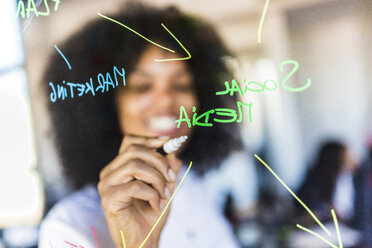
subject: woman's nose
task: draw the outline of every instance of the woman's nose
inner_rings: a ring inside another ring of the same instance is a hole
[[[174,95],[170,87],[166,87],[162,86],[164,87],[157,87],[157,88],[154,95],[154,103],[161,106],[166,107],[170,107],[175,101]]]

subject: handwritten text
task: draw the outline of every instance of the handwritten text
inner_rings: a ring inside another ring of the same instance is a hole
[[[67,82],[63,80],[62,84],[57,84],[55,88],[54,82],[50,82],[49,85],[52,91],[50,94],[50,100],[55,103],[57,99],[65,100],[69,95],[72,99],[77,94],[79,97],[85,94],[91,94],[95,97],[96,92],[107,93],[111,85],[112,89],[118,86],[118,75],[122,78],[123,86],[127,85],[126,84],[125,77],[125,72],[124,68],[118,69],[115,65],[113,68],[113,78],[109,72],[106,73],[106,76],[100,72],[97,76],[97,80],[98,86],[96,87],[94,86],[92,77],[89,80],[89,82],[81,83],[77,83]]]

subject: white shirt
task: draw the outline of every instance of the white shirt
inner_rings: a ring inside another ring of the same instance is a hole
[[[239,210],[244,211],[253,208],[257,204],[258,192],[258,181],[254,163],[248,154],[243,151],[238,152],[234,152],[224,160],[219,168],[208,171],[204,177],[208,192],[208,196],[215,205],[219,207],[221,212],[222,212],[225,205],[227,195],[230,194],[232,197],[234,210]]]
[[[354,174],[345,172],[346,173],[340,173],[337,178],[335,189],[335,191],[333,195],[333,204],[338,215],[344,219],[346,220],[351,219],[354,213],[354,204],[355,196],[353,180],[353,175]]]
[[[173,200],[169,217],[161,235],[159,248],[188,248],[192,247],[205,248],[234,248],[238,247],[228,223],[223,217],[216,207],[207,200],[205,186],[203,181],[193,173],[191,169]],[[90,185],[62,200],[53,207],[42,223],[40,231],[39,244],[39,248],[56,248],[71,247],[98,248],[94,235],[91,228],[93,226],[98,241],[100,246],[105,248],[114,247],[105,219],[103,211],[100,202],[100,198],[96,188]],[[185,169],[179,174],[182,178]]]

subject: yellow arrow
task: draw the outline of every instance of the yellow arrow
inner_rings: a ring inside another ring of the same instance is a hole
[[[98,15],[104,18],[120,25],[131,31],[142,38],[156,46],[157,46],[165,50],[175,53],[175,51],[173,50],[156,43],[157,42],[152,41],[139,33],[131,28],[120,22],[104,15],[98,12],[97,13]],[[182,60],[187,60],[191,58],[191,54],[189,52],[183,45],[167,27],[162,23],[161,24],[166,31],[172,36],[183,49],[186,52],[188,56],[183,58],[163,59],[153,59],[157,62],[171,61]]]
[[[272,170],[270,166],[265,163],[256,153],[255,157],[265,166],[288,191],[307,211],[319,225],[330,237],[332,235],[329,231],[321,222],[316,216],[302,200],[293,192],[277,174]],[[315,236],[334,248],[343,248],[341,237],[338,224],[337,218],[334,210],[332,209],[331,208],[331,213],[333,218],[336,230],[339,246],[337,246],[333,244],[328,240],[322,236],[298,224],[296,226],[302,230],[307,232]]]

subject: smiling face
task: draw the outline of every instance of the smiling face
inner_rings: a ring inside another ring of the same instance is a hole
[[[179,117],[180,106],[184,106],[189,117],[192,118],[192,107],[197,105],[197,100],[193,85],[193,77],[183,61],[154,62],[154,58],[163,59],[170,54],[158,48],[149,48],[144,51],[132,73],[130,73],[127,79],[127,85],[118,93],[116,101],[117,102],[120,124],[123,133],[144,136],[169,136],[172,138],[184,135],[190,135],[191,129],[184,123],[178,129],[175,122]]]

